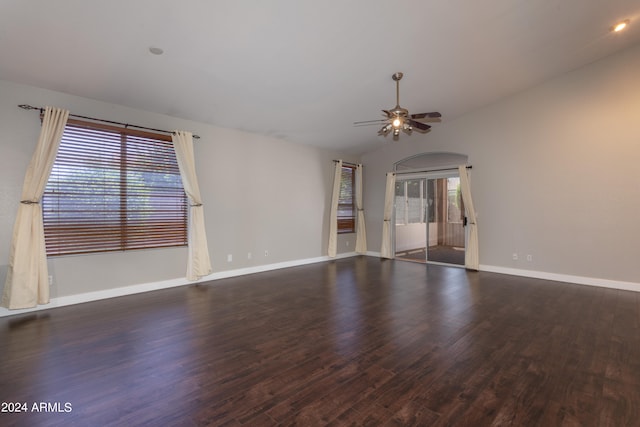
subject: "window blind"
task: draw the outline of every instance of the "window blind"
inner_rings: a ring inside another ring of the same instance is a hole
[[[341,172],[340,190],[337,215],[338,225],[338,233],[354,233],[355,231],[355,166],[347,166],[343,165]]]
[[[187,245],[187,198],[184,191],[172,143],[169,136],[93,123],[69,120],[64,132],[53,168],[42,199],[46,249],[49,256],[177,246]]]

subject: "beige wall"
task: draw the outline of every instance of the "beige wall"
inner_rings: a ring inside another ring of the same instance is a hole
[[[480,261],[483,265],[640,283],[640,264],[637,260],[640,229],[637,213],[640,209],[640,64],[640,46],[632,48],[454,120],[447,122],[446,111],[443,123],[438,124],[426,135],[401,136],[399,143],[391,141],[383,148],[363,156],[362,161],[365,166],[364,192],[369,251],[380,251],[385,174],[398,160],[423,152],[455,152],[468,155],[472,165],[471,184],[475,205],[479,215]],[[512,259],[512,253],[520,254],[517,262]],[[530,253],[532,261],[525,259]]]
[[[37,113],[20,110],[16,105],[25,103],[37,106],[53,105],[69,109],[73,113],[164,129],[186,129],[202,136],[195,144],[196,163],[205,209],[208,240],[214,271],[218,272],[326,256],[330,192],[333,176],[333,158],[356,161],[353,157],[281,140],[207,125],[21,85],[0,81],[0,288],[4,285],[12,230],[26,168],[38,138],[40,127]],[[53,258],[49,260],[50,272],[53,277],[52,297],[60,297],[121,287],[183,278],[186,270],[186,249],[178,248]],[[355,246],[355,235],[339,235],[338,253],[351,252]],[[227,254],[232,254],[233,262],[227,263]],[[246,257],[250,251],[253,259]]]

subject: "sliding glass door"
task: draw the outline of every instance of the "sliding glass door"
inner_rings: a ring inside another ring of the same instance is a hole
[[[432,208],[428,230],[427,260],[437,262],[460,265],[464,265],[465,246],[464,209],[460,189],[460,180],[458,176],[429,179],[427,187],[429,189],[428,200]]]
[[[426,180],[422,178],[400,179],[396,176],[395,199],[395,256],[399,259],[421,262],[426,262],[427,248],[427,231],[428,217]]]
[[[406,176],[398,175],[396,179],[395,198],[395,255],[397,259],[419,262],[429,262],[464,265],[465,246],[464,213],[460,188],[460,180],[457,172],[445,173]]]

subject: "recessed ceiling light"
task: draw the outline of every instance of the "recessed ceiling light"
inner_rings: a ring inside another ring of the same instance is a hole
[[[628,18],[627,20],[621,21],[617,23],[613,26],[611,27],[611,31],[614,32],[619,32],[625,29],[628,25],[630,21]]]
[[[156,47],[150,47],[149,50],[149,52],[155,55],[162,55],[163,53],[163,49]]]

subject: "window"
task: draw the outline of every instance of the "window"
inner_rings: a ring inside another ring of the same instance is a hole
[[[410,179],[406,180],[396,180],[395,195],[396,225],[402,225],[420,223],[425,223],[427,216],[427,207],[426,194],[427,188],[425,179]]]
[[[170,136],[69,119],[42,200],[47,256],[179,246],[187,245],[187,202]]]
[[[463,223],[464,219],[464,205],[462,199],[460,183],[460,178],[458,177],[447,178],[447,197],[448,201],[447,206],[447,223]]]
[[[341,172],[340,190],[339,197],[337,218],[338,224],[338,233],[355,233],[355,174],[356,166],[344,166],[343,164]]]
[[[428,179],[424,178],[397,180],[395,190],[395,211],[396,225],[403,225],[430,222],[442,222],[445,217],[447,223],[462,223],[464,219],[464,206],[462,202],[459,177]],[[437,205],[442,207],[436,209]]]

